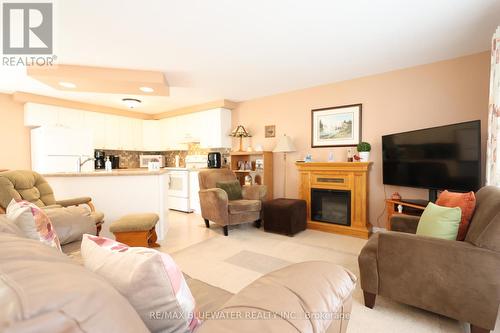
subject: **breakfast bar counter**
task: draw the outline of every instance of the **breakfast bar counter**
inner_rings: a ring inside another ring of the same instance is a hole
[[[136,168],[132,169],[114,169],[111,171],[101,171],[75,172],[69,172],[47,173],[43,174],[44,177],[96,177],[119,176],[126,176],[149,175],[161,175],[167,173],[168,171],[167,169],[163,169],[151,171],[145,168]]]
[[[49,173],[43,175],[53,189],[56,197],[78,197],[87,196],[91,197],[96,209],[105,214],[105,221],[101,234],[106,237],[113,237],[109,230],[109,225],[114,221],[128,214],[141,213],[155,213],[160,217],[156,227],[158,240],[164,239],[168,230],[168,199],[169,177],[165,169],[150,171],[146,169],[118,169],[110,172],[100,171],[75,173],[77,172]]]

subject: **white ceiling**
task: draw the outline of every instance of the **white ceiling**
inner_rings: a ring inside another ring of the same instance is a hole
[[[237,101],[393,70],[479,52],[489,49],[491,37],[500,20],[500,0],[353,0],[249,0],[150,0],[146,1],[118,0],[55,0],[55,53],[60,63],[163,71],[171,87],[171,97],[142,97],[144,104],[138,111],[152,113],[225,98]],[[128,96],[105,94],[60,92],[26,77],[25,69],[0,67],[0,92],[24,91],[122,108],[120,99]]]

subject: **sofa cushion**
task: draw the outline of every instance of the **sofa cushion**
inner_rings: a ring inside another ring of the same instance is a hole
[[[467,233],[465,240],[477,246],[499,251],[500,245],[500,188],[493,186],[487,186],[480,189],[476,194],[476,208]]]
[[[202,281],[197,279],[192,278],[186,274],[183,274],[186,281],[195,299],[197,311],[203,314],[213,313],[222,307],[233,295],[233,294],[223,289],[213,286]]]
[[[461,211],[460,207],[456,207],[452,208],[439,206],[432,203],[429,203],[422,214],[418,224],[416,233],[417,235],[434,237],[451,240],[456,240],[459,226],[461,219]]]
[[[304,262],[288,266],[263,276],[245,288],[229,300],[216,315],[228,320],[219,320],[215,319],[205,321],[196,333],[269,332],[345,332],[350,310],[352,294],[355,288],[356,278],[352,273],[340,266],[331,263],[315,261],[317,262]],[[231,320],[231,314],[242,317],[237,320]]]
[[[122,295],[108,284],[104,279],[89,271],[60,252],[37,241],[5,233],[0,233],[0,310],[0,331],[6,333],[17,332],[50,332],[54,333],[83,332],[111,332],[136,333],[149,332],[144,324],[131,306]]]
[[[83,235],[81,247],[81,253],[85,267],[105,278],[111,284],[123,295],[125,296],[138,313],[148,328],[153,332],[189,332],[195,329],[199,323],[195,313],[195,301],[180,270],[170,256],[153,249],[128,246],[110,239],[88,235]]]
[[[17,202],[13,199],[6,209],[6,214],[7,218],[17,225],[23,232],[26,237],[37,240],[47,245],[59,249],[61,252],[60,242],[50,219],[42,209],[34,204],[26,201],[19,201]]]
[[[6,208],[12,199],[19,200],[26,200],[40,207],[55,204],[55,200],[53,190],[44,178],[39,174],[35,172],[27,170],[19,170],[15,171],[6,171],[0,173],[0,206]]]
[[[262,205],[260,200],[234,200],[228,202],[229,213],[232,214],[237,214],[245,212],[259,212],[261,209],[261,205]]]
[[[445,190],[440,194],[438,199],[436,202],[437,205],[447,207],[461,207],[462,215],[456,240],[462,241],[465,239],[469,224],[475,209],[476,204],[476,200],[474,192],[463,193],[459,193],[451,192]]]
[[[83,234],[96,234],[96,223],[93,218],[90,211],[87,207],[81,206],[77,207],[74,206],[65,208],[64,207],[58,208],[44,209],[44,211],[50,219],[59,239],[61,245],[81,240]]]
[[[243,198],[242,195],[242,189],[241,185],[238,180],[232,180],[230,181],[219,181],[216,183],[216,187],[221,189],[225,191],[226,192],[228,196],[228,200],[239,200]]]

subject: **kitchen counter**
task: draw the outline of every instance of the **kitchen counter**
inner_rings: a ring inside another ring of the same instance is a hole
[[[142,213],[147,212],[156,214],[160,217],[155,229],[159,240],[163,240],[168,230],[168,197],[169,181],[168,170],[164,169],[153,171],[145,169],[118,169],[110,172],[101,171],[74,173],[76,172],[44,174],[45,178],[51,186],[58,198],[66,198],[87,196],[91,198],[97,210],[104,213],[106,222],[103,226],[102,235],[106,237],[114,237],[108,229],[112,222],[128,214]]]
[[[149,171],[145,168],[139,168],[135,169],[115,169],[110,172],[102,170],[86,172],[69,172],[47,173],[42,175],[45,177],[86,177],[119,176],[124,176],[155,175],[159,175],[167,173],[169,169],[162,169],[153,171]]]

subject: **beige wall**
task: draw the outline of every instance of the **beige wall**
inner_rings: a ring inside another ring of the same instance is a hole
[[[0,169],[30,169],[31,165],[30,158],[30,131],[24,126],[23,115],[23,104],[12,101],[11,95],[4,94],[0,94],[0,142],[2,143],[0,153]]]
[[[347,148],[311,148],[311,109],[359,103],[363,103],[362,126],[362,139],[371,143],[373,167],[369,176],[369,218],[373,225],[383,227],[385,222],[385,216],[378,218],[384,211],[384,197],[398,190],[405,198],[427,198],[427,191],[415,189],[386,186],[385,191],[382,182],[381,149],[381,136],[386,134],[464,121],[480,119],[482,124],[483,161],[486,132],[489,82],[489,52],[483,53],[416,67],[285,93],[242,102],[233,112],[233,125],[242,124],[250,131],[253,137],[245,141],[249,145],[263,144],[265,150],[272,150],[276,142],[276,138],[264,138],[264,125],[276,125],[277,137],[285,133],[293,138],[298,152],[290,154],[287,165],[287,193],[289,197],[297,197],[297,172],[293,162],[304,157],[305,153],[311,153],[315,161],[326,161],[329,152],[333,151],[337,161],[345,161]],[[274,158],[275,168],[274,175],[275,197],[283,196],[283,165],[282,154],[276,154]]]

